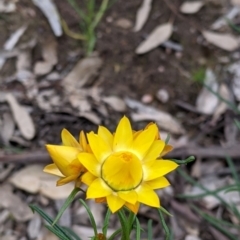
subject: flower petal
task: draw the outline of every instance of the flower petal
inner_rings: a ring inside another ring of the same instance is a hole
[[[96,178],[96,176],[95,176],[89,172],[86,172],[82,177],[82,182],[85,184],[89,186]]]
[[[110,131],[106,128],[102,126],[99,126],[98,131],[98,135],[107,143],[108,143],[112,150],[113,144],[113,136]]]
[[[138,195],[138,201],[152,207],[156,207],[158,208],[160,207],[160,203],[158,195],[154,192],[155,191],[148,186],[149,185],[142,183],[136,190],[136,191]]]
[[[68,146],[47,145],[46,145],[47,150],[49,153],[52,159],[58,168],[64,176],[68,176],[72,174],[72,173],[67,170],[69,170],[68,166],[72,161],[76,159],[79,152],[80,151],[76,148]]]
[[[115,151],[119,151],[128,149],[131,147],[133,139],[133,134],[130,122],[128,118],[124,116],[120,121],[117,127],[115,135],[114,134],[113,149]]]
[[[87,191],[87,198],[99,198],[106,197],[112,194],[112,190],[106,185],[102,179],[98,178],[97,179],[93,181],[91,185],[89,187]]]
[[[112,152],[112,149],[110,145],[106,142],[99,136],[92,132],[88,134],[88,138],[89,144],[96,158],[99,162],[103,162]]]
[[[60,177],[64,177],[64,176],[59,170],[55,164],[53,163],[54,164],[50,164],[46,166],[45,167],[43,170],[44,172],[55,175]]]
[[[178,166],[179,165],[174,162],[169,160],[156,160],[151,166],[147,165],[147,164],[143,166],[144,176],[144,181],[147,181],[158,178],[165,175],[170,172],[177,168]]]
[[[88,145],[86,137],[84,131],[81,131],[79,135],[79,142],[84,151],[87,151],[88,147]]]
[[[156,127],[153,125],[152,125],[138,135],[134,140],[131,148],[134,153],[142,160],[147,152],[150,148],[153,143],[154,140],[156,135]]]
[[[125,206],[134,213],[137,214],[137,213],[139,209],[140,203],[138,202],[135,203],[137,204],[131,204],[127,202],[126,201]]]
[[[100,168],[101,166],[94,155],[90,153],[87,153],[83,152],[78,154],[78,159],[83,166],[91,173],[95,176],[98,177],[100,176]]]
[[[75,181],[78,177],[78,175],[70,175],[72,176],[64,177],[62,178],[57,181],[57,186],[61,186],[66,184],[72,181]]]
[[[113,195],[110,195],[105,198],[107,198],[107,202],[109,207],[112,212],[113,213],[119,210],[125,203],[126,202],[117,196]]]
[[[170,185],[169,181],[164,177],[161,177],[145,182],[151,189],[157,189],[164,188]]]
[[[147,163],[148,161],[155,160],[159,157],[161,152],[163,151],[165,144],[165,142],[161,140],[157,140],[155,141],[154,141],[149,150],[145,156],[143,160],[144,163]]]
[[[74,148],[79,148],[81,151],[82,149],[80,145],[77,141],[68,130],[64,129],[63,129],[61,133],[61,137],[62,139],[63,145],[67,146],[76,147]]]
[[[118,192],[118,196],[125,201],[131,203],[131,204],[135,204],[137,202],[138,198],[138,196],[134,190],[130,191],[122,191]]]
[[[165,145],[165,146],[162,152],[161,153],[160,157],[164,156],[165,155],[169,152],[172,151],[173,147],[170,145]]]

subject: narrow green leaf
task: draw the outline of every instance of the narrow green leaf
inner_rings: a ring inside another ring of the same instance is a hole
[[[62,227],[66,232],[74,238],[74,240],[82,240],[73,230],[67,227]]]
[[[223,228],[223,226],[217,222],[215,218],[211,217],[208,217],[210,216],[195,206],[193,205],[190,206],[201,216],[212,225],[219,231],[226,236],[231,240],[236,240],[236,236],[235,236],[228,231],[227,229]]]
[[[169,216],[172,217],[172,214],[167,211],[166,209],[161,206],[159,209],[164,213]]]
[[[116,239],[116,235],[117,236],[122,232],[122,228],[120,228],[116,230],[108,239],[109,240],[115,240]]]
[[[98,232],[97,233],[97,228],[95,220],[93,215],[90,209],[87,205],[84,200],[80,199],[81,204],[84,206],[89,216],[90,220],[92,226],[94,231],[94,235],[97,236]]]
[[[240,121],[236,119],[234,119],[236,125],[238,129],[239,131],[240,129]]]
[[[168,227],[166,223],[161,210],[159,208],[158,211],[160,218],[161,222],[165,232],[165,237],[166,235],[165,239],[168,240],[170,239],[170,232]]]
[[[193,156],[192,156],[188,157],[188,158],[183,160],[171,159],[171,161],[173,161],[177,163],[178,164],[185,164],[195,161],[195,157]]]
[[[141,228],[138,218],[135,218],[136,224],[136,240],[141,240]]]
[[[52,225],[56,224],[61,217],[65,210],[67,209],[74,199],[76,195],[80,190],[79,188],[74,188],[66,200],[58,213],[57,217],[55,218],[53,223]]]
[[[29,206],[34,213],[35,211],[42,217],[43,217],[51,226],[53,222],[52,218],[49,217],[42,209],[37,206],[30,204]],[[65,237],[68,237],[68,233],[67,235],[66,233],[62,228],[62,227],[57,224],[56,225],[55,223],[54,228],[57,232],[61,232],[64,236],[65,234]]]
[[[209,194],[213,195],[225,190],[227,191],[229,189],[236,187],[236,185],[234,184],[228,186],[224,186],[212,191],[210,189],[209,192],[206,193],[206,192],[199,194],[194,195],[182,194],[177,195],[178,198],[180,198],[195,199],[202,198],[209,195]]]
[[[117,213],[119,220],[121,224],[122,230],[122,239],[127,239],[125,240],[129,239],[129,228],[127,219],[123,211],[125,210],[123,209],[119,209],[121,210],[117,211]]]
[[[148,240],[153,240],[153,233],[152,222],[153,222],[151,218],[148,222]]]
[[[229,156],[226,156],[226,160],[231,171],[236,184],[240,184],[240,180],[239,179],[238,174],[232,160]]]
[[[63,232],[60,232],[55,228],[54,227],[49,225],[45,225],[46,228],[53,233],[62,240],[73,240],[69,237],[67,237],[63,234],[61,233]]]
[[[102,231],[105,237],[106,235],[107,237],[107,232],[109,223],[110,215],[111,217],[111,212],[109,208],[108,208],[106,213],[103,226]]]
[[[165,144],[168,144],[171,136],[170,135],[168,132],[165,142]]]

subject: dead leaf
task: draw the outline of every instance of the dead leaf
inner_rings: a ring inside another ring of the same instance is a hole
[[[103,102],[105,102],[106,103],[116,111],[118,112],[122,112],[126,111],[126,105],[124,101],[120,98],[116,96],[107,96],[102,98]]]
[[[16,6],[15,2],[8,1],[8,2],[4,0],[0,0],[0,12],[7,13],[8,13],[16,11]]]
[[[144,41],[137,47],[136,52],[138,54],[143,54],[157,47],[163,43],[164,42],[168,40],[172,33],[173,29],[173,27],[171,23],[167,23],[160,25],[153,30],[149,35],[147,39]]]
[[[226,14],[218,19],[211,25],[211,29],[216,30],[221,28],[222,27],[227,25],[229,23],[225,20],[227,19],[232,20],[239,14],[240,10],[240,8],[237,6],[235,6],[229,10]]]
[[[81,117],[83,117],[87,119],[91,122],[97,125],[101,124],[101,120],[98,115],[93,112],[84,112],[77,114]]]
[[[44,75],[48,73],[52,70],[53,66],[57,64],[58,60],[57,53],[57,42],[52,38],[50,39],[49,39],[42,44],[42,54],[44,61],[40,61],[35,64],[34,69],[34,73],[37,75]]]
[[[13,118],[11,114],[6,112],[6,113],[3,114],[3,120],[1,125],[0,123],[0,137],[3,142],[4,145],[8,146],[9,144],[9,142],[14,132],[15,126],[15,124]]]
[[[213,113],[219,102],[219,100],[217,96],[216,96],[212,93],[205,87],[203,87],[197,98],[196,103],[196,107],[198,111],[204,114],[213,114]],[[207,69],[205,75],[204,83],[210,88],[215,92],[218,92],[218,87],[219,87],[217,82],[216,77],[214,73],[211,69]]]
[[[75,92],[87,83],[92,80],[93,77],[95,77],[103,62],[99,57],[94,56],[92,57],[85,58],[80,60],[70,72],[63,80],[62,84],[66,93],[73,93]]]
[[[62,30],[61,23],[58,11],[53,1],[51,0],[32,0],[35,5],[40,8],[40,9],[46,17],[55,35],[56,36],[58,37],[62,35]]]
[[[134,31],[136,32],[142,29],[143,26],[146,22],[149,16],[149,14],[151,10],[152,0],[143,0],[142,4],[138,10],[137,13],[136,18],[136,22],[134,27]]]
[[[231,65],[230,66],[228,69],[230,73],[232,73],[234,75],[233,78],[232,82],[233,82],[232,86],[232,90],[237,100],[240,101],[240,61],[238,61]]]
[[[225,113],[228,108],[227,102],[226,104],[224,101],[220,101],[220,102],[216,108],[213,115],[212,122],[214,124],[216,123],[220,116],[224,113]],[[226,84],[221,84],[219,88],[219,92],[218,92],[221,97],[226,100],[230,102],[232,100],[230,91]]]
[[[43,172],[43,170],[44,166],[35,164],[36,165],[33,165],[27,166],[22,169],[14,174],[10,180],[11,183],[16,187],[31,193],[35,193],[39,192],[45,196],[51,199],[63,199],[68,197],[71,192],[73,188],[73,184],[67,184],[63,186],[59,187],[56,186],[56,182],[59,178]]]
[[[133,121],[155,121],[159,127],[169,131],[169,132],[177,134],[181,134],[186,133],[184,129],[178,121],[168,113],[165,112],[143,104],[135,100],[133,100],[129,98],[125,98],[125,101],[128,107],[137,110],[137,113],[133,113],[132,112],[131,117]]]
[[[231,4],[235,6],[240,6],[240,0],[231,0]]]
[[[35,135],[35,129],[33,121],[30,115],[24,107],[19,104],[14,96],[10,93],[6,94],[6,100],[10,106],[15,121],[23,137],[29,140],[33,138]]]
[[[183,3],[180,7],[180,11],[185,14],[194,14],[198,12],[202,7],[204,4],[204,2],[202,1],[195,1],[191,2],[187,1]]]
[[[5,43],[3,47],[4,50],[12,50],[13,48],[17,43],[22,35],[23,35],[27,28],[28,27],[24,26],[20,28],[13,33]],[[6,60],[4,59],[6,58],[0,58],[0,71],[3,66]]]
[[[9,210],[14,218],[15,219],[19,222],[24,222],[30,220],[33,216],[33,214],[27,203],[23,202],[16,194],[13,194],[12,189],[4,185],[0,187],[0,205],[1,207]]]
[[[205,39],[210,43],[224,50],[228,51],[232,51],[236,50],[239,46],[239,42],[237,38],[233,35],[231,34],[217,33],[209,31],[202,31],[202,33]]]
[[[16,75],[16,79],[25,87],[27,93],[27,97],[30,99],[31,99],[35,98],[38,94],[38,85],[34,74],[28,70],[26,70],[22,69],[22,70],[17,71]]]

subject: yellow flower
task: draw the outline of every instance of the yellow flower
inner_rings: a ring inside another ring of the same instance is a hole
[[[164,141],[159,138],[157,124],[150,124],[143,130],[134,133],[127,117],[123,117],[120,121],[114,135],[109,132],[105,127],[100,126],[98,130],[98,135],[91,132],[87,135],[89,144],[93,153],[78,153],[79,160],[88,171],[82,176],[82,182],[88,185],[87,194],[87,199],[95,199],[96,202],[102,202],[106,201],[111,211],[115,212],[124,206],[128,207],[132,212],[137,213],[140,203],[159,208],[160,204],[159,198],[154,190],[166,187],[170,184],[164,175],[174,170],[178,165],[172,161],[168,160],[157,159],[164,151],[166,146]]]
[[[85,167],[80,163],[77,157],[79,153],[84,151],[91,152],[87,143],[85,135],[83,131],[80,132],[79,143],[66,129],[62,129],[61,136],[63,145],[45,145],[54,163],[46,166],[43,171],[60,177],[60,178],[57,182],[57,187],[68,183],[72,181],[76,181],[75,182],[78,187],[81,183],[81,177],[86,171]]]

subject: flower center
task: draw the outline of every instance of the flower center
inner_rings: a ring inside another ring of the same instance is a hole
[[[110,155],[105,161],[102,166],[101,174],[103,179],[109,187],[113,189],[115,191],[125,191],[130,190],[135,188],[141,183],[143,174],[142,167],[142,165],[140,161],[137,157],[137,156],[130,152],[118,152]]]

